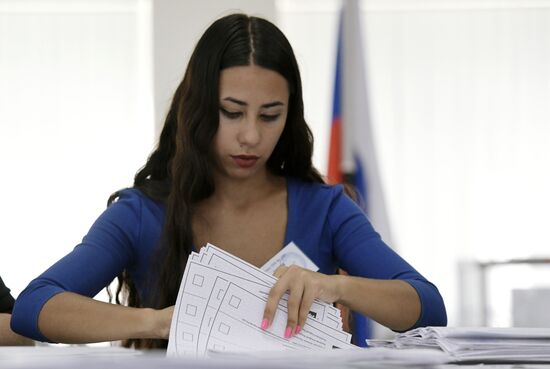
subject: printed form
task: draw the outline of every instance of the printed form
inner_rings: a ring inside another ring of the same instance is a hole
[[[265,331],[260,327],[269,291],[277,280],[271,273],[280,265],[288,265],[294,263],[308,269],[317,270],[316,265],[303,254],[297,246],[292,243],[285,247],[260,269],[227,252],[209,244],[201,249],[199,253],[194,252],[190,255],[182,280],[172,319],[167,355],[172,356],[204,356],[213,351],[222,352],[276,351],[289,350],[323,350],[355,348],[351,343],[351,335],[343,331],[340,310],[330,304],[317,300],[311,306],[308,319],[301,332],[289,339],[284,338],[287,320],[288,293],[280,301],[272,325]]]

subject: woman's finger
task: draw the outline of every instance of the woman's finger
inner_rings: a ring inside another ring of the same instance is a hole
[[[264,331],[270,326],[276,313],[278,304],[281,298],[288,289],[289,288],[286,280],[280,280],[275,283],[275,284],[270,290],[264,311],[263,318],[261,323],[261,327]]]
[[[305,288],[303,293],[301,302],[299,310],[297,328],[296,326],[295,334],[298,334],[305,325],[308,318],[311,307],[315,298],[315,293],[314,289],[310,288]]]
[[[282,264],[274,271],[273,275],[278,279],[288,270],[288,267]]]
[[[285,332],[284,337],[288,339],[289,338],[296,334],[296,328],[298,324],[298,318],[303,294],[304,290],[304,285],[303,281],[299,280],[297,281],[293,281],[289,294],[287,310],[288,311],[287,326]]]

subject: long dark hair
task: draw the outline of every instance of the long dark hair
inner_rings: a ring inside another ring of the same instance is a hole
[[[289,42],[280,30],[267,20],[242,14],[233,14],[215,21],[205,32],[198,42],[190,59],[185,75],[174,95],[157,147],[134,178],[134,186],[151,198],[166,205],[166,216],[164,230],[155,255],[152,275],[155,279],[151,301],[141,301],[129,275],[125,270],[118,278],[119,283],[116,293],[116,302],[120,304],[122,295],[129,306],[141,307],[164,308],[175,304],[179,287],[188,256],[193,249],[192,214],[196,204],[212,195],[215,189],[212,170],[214,161],[213,142],[219,123],[219,75],[221,70],[236,66],[256,65],[277,72],[285,78],[289,87],[289,103],[287,120],[281,136],[267,163],[268,169],[276,175],[295,177],[308,182],[323,182],[322,177],[312,165],[313,136],[304,119],[301,79],[296,59]],[[166,347],[166,340],[128,340],[125,345],[133,345],[139,348],[157,348]],[[119,194],[115,192],[108,201],[113,202]]]

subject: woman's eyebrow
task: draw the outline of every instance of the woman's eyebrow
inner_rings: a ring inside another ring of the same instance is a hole
[[[248,106],[248,104],[246,102],[236,99],[232,97],[227,97],[222,100],[232,102],[239,105],[244,106]],[[276,106],[280,106],[285,105],[281,102],[279,101],[276,101],[272,102],[261,105],[262,108],[268,108]]]
[[[276,106],[281,106],[285,105],[283,103],[279,101],[274,101],[276,102],[266,103],[268,104],[264,104],[260,107],[264,108],[268,108]]]

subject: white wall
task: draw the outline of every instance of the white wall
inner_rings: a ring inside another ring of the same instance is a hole
[[[152,146],[154,130],[153,119],[150,3],[140,0],[98,1],[87,0],[61,1],[2,1],[0,5],[0,169],[0,274],[15,296],[35,277],[78,244],[98,215],[105,209],[108,196],[116,190],[131,185],[134,173],[144,162]]]

